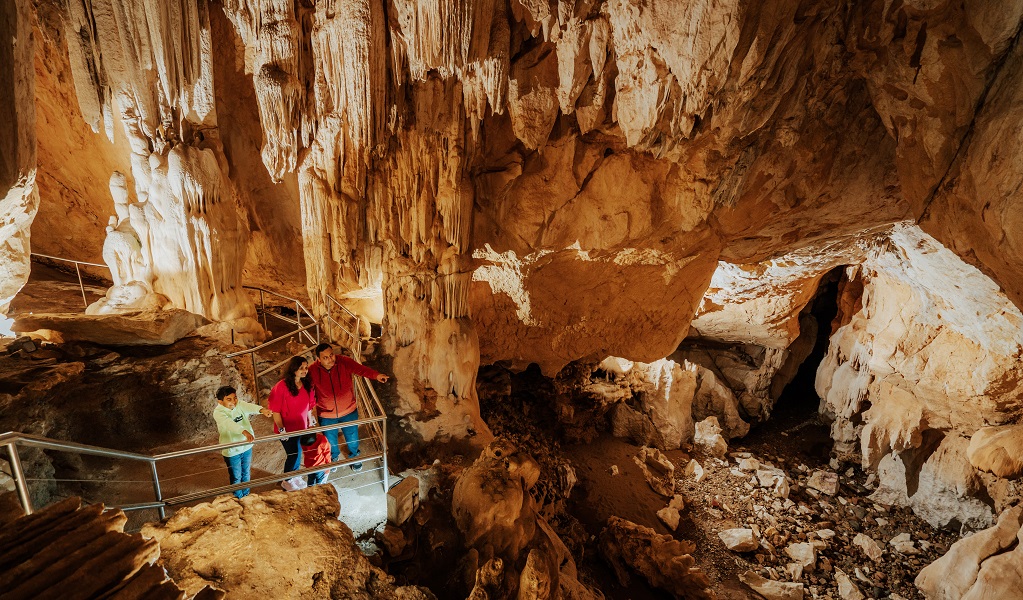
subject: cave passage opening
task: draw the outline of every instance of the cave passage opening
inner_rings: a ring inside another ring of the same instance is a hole
[[[816,294],[803,310],[803,316],[812,318],[816,325],[812,350],[800,364],[794,377],[783,389],[776,402],[770,421],[796,419],[802,421],[812,417],[818,413],[821,399],[815,388],[816,375],[828,351],[834,322],[839,312],[838,298],[842,282],[845,276],[845,266],[838,266],[821,277]]]

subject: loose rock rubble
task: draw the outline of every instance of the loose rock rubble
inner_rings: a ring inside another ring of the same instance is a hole
[[[869,500],[870,486],[861,470],[837,463],[814,468],[777,457],[733,450],[723,459],[698,456],[681,471],[677,489],[686,499],[693,522],[702,527],[707,537],[701,548],[715,559],[698,552],[696,556],[723,569],[710,576],[727,580],[730,562],[735,564],[735,577],[766,598],[782,600],[805,597],[856,600],[867,598],[922,598],[912,581],[921,568],[939,557],[955,537],[950,533],[936,531],[906,509],[885,506]],[[716,551],[730,555],[731,562],[715,555]]]

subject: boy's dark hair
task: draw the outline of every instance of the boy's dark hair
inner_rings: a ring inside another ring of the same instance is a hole
[[[320,343],[315,347],[314,352],[314,357],[319,359],[320,354],[324,351],[332,348],[331,344],[327,343]]]
[[[315,444],[317,439],[317,434],[307,434],[299,438],[299,442],[301,446],[310,446]]]
[[[218,401],[222,400],[229,395],[236,393],[236,389],[230,386],[223,386],[218,388],[216,392],[216,397]]]

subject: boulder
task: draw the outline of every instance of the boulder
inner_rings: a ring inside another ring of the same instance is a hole
[[[643,447],[637,455],[633,457],[634,462],[638,465],[650,487],[663,496],[672,497],[675,491],[674,473],[675,469],[674,464],[661,452],[655,448]]]
[[[967,452],[967,456],[971,464],[978,469],[990,472],[1000,477],[1009,478],[1017,478],[1023,475],[1023,424],[995,427],[985,427],[980,429],[971,437]]]
[[[923,569],[915,579],[915,584],[929,600],[979,600],[985,598],[1014,598],[1023,587],[1023,545],[1019,544],[1023,536],[1023,503],[1003,512],[994,526],[980,531],[953,544],[946,554]]]
[[[489,546],[495,554],[514,560],[536,534],[537,523],[536,506],[529,492],[539,478],[539,467],[533,459],[507,441],[499,439],[487,446],[476,461],[459,475],[453,490],[452,509],[456,524],[463,535],[467,546],[481,548]]]
[[[835,568],[835,581],[837,585],[839,595],[842,600],[866,600],[863,594],[849,576],[840,569]]]
[[[276,598],[341,597],[432,599],[434,595],[424,588],[412,586],[394,586],[384,572],[371,564],[359,549],[349,528],[337,518],[341,509],[333,486],[314,486],[294,493],[278,491],[249,495],[241,500],[226,495],[207,503],[180,509],[167,521],[143,526],[143,536],[159,541],[161,560],[168,573],[189,593],[194,593],[212,581],[231,596]]]
[[[145,311],[120,314],[90,315],[55,313],[18,314],[14,327],[14,331],[25,332],[49,330],[58,332],[65,342],[82,341],[111,346],[150,345],[169,345],[186,336],[208,322],[205,317],[180,309],[161,311]]]
[[[834,496],[838,490],[838,477],[836,473],[824,471],[815,471],[808,480],[806,484],[808,487],[829,495]]]
[[[711,416],[695,424],[695,429],[694,442],[697,447],[707,454],[719,458],[723,458],[727,451],[727,443],[721,434],[722,430],[716,417]]]
[[[714,598],[710,580],[697,566],[692,554],[696,550],[693,542],[676,540],[672,536],[656,534],[652,529],[612,516],[599,537],[599,546],[603,556],[613,568],[621,585],[628,585],[631,570],[641,575],[654,587],[662,589],[679,598],[690,600],[709,600]]]
[[[800,583],[792,583],[769,580],[759,575],[752,571],[747,571],[739,575],[739,579],[757,593],[761,595],[767,600],[801,600],[804,596],[804,584]]]
[[[789,544],[784,551],[795,563],[800,565],[806,571],[812,571],[816,562],[816,552],[814,546],[808,542],[802,542]]]
[[[883,554],[883,549],[870,537],[862,533],[857,533],[853,540],[853,544],[861,549],[865,555],[873,561],[876,562],[880,561]]]
[[[735,552],[750,552],[759,548],[759,542],[753,530],[748,528],[734,528],[719,532],[718,536],[728,549]]]

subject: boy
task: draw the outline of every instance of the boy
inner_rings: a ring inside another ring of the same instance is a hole
[[[222,386],[216,392],[218,406],[212,411],[219,431],[219,444],[254,440],[254,433],[248,417],[255,414],[266,416],[273,416],[270,411],[255,404],[239,401],[235,389],[229,386]],[[251,444],[228,448],[221,451],[228,469],[231,484],[241,483],[250,481],[250,466],[253,446]],[[234,495],[239,499],[249,495],[250,489],[235,490]]]
[[[326,465],[331,462],[331,446],[327,438],[321,433],[304,435],[300,438],[300,442],[302,449],[303,467],[307,468]],[[309,486],[316,485],[325,482],[329,471],[321,471],[316,473],[310,473],[307,477]]]

